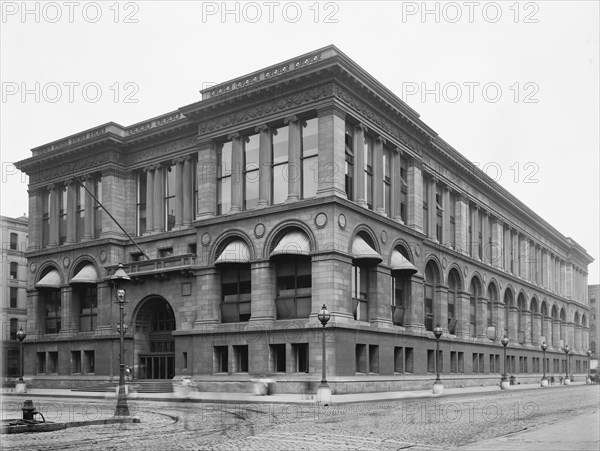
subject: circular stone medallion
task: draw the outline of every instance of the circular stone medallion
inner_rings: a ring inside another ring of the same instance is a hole
[[[254,234],[256,238],[260,238],[264,236],[266,229],[264,225],[265,224],[259,223],[255,226],[254,230]]]
[[[346,218],[344,214],[340,214],[338,218],[338,224],[341,229],[345,229],[346,225]]]
[[[321,212],[315,217],[315,221],[314,221],[317,228],[324,228],[327,223],[327,216],[326,214]]]
[[[201,242],[203,246],[207,246],[209,245],[211,241],[211,237],[209,233],[207,232],[205,232],[201,237]]]

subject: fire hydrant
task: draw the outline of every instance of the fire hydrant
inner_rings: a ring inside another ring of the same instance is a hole
[[[22,408],[23,414],[23,420],[27,420],[31,421],[34,419],[34,415],[39,413],[35,411],[32,400],[25,400]]]

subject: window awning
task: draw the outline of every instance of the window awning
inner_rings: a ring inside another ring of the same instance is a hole
[[[374,264],[381,263],[383,259],[362,237],[356,236],[352,244],[352,252],[354,260],[363,261]]]
[[[291,231],[283,236],[275,248],[270,255],[271,257],[279,255],[301,255],[308,256],[310,253],[310,242],[306,234],[299,231]]]
[[[241,240],[234,240],[229,243],[221,253],[217,259],[216,258],[215,264],[229,264],[233,263],[238,264],[249,263],[250,259],[250,251],[247,244]]]
[[[396,249],[393,249],[391,257],[391,261],[392,271],[401,273],[404,275],[411,275],[417,273],[418,269],[407,259]]]
[[[60,275],[57,270],[52,270],[46,274],[42,279],[35,284],[35,288],[52,288],[56,289],[60,288],[60,282],[61,284]]]
[[[69,284],[75,284],[79,283],[90,284],[98,284],[98,278],[97,273],[95,267],[91,264],[86,264],[69,282]]]

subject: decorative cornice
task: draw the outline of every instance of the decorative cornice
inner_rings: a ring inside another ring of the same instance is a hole
[[[72,176],[81,171],[88,171],[93,168],[95,169],[104,164],[118,161],[118,154],[114,154],[113,152],[106,152],[101,155],[73,163],[63,161],[61,165],[37,171],[30,172],[30,183],[33,184],[39,183],[51,179],[59,178],[68,175]]]

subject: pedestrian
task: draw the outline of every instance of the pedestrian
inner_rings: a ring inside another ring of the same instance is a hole
[[[554,376],[551,376],[550,379],[550,385],[553,386],[555,382]]]

